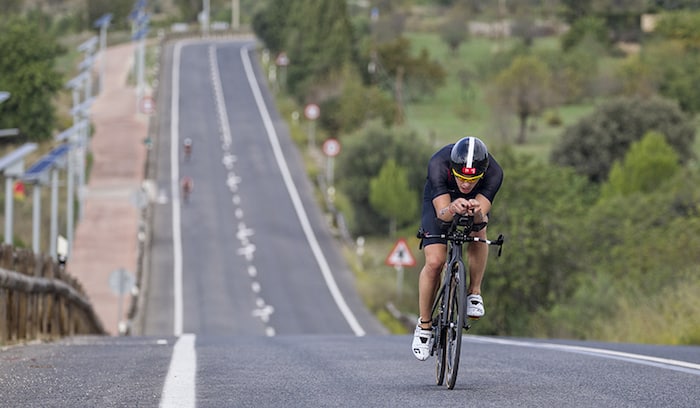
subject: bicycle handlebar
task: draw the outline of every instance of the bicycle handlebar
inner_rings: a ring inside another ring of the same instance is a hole
[[[485,239],[478,237],[469,236],[474,225],[474,221],[473,216],[470,216],[457,214],[452,220],[446,233],[436,234],[429,234],[424,231],[419,231],[418,238],[438,238],[445,239],[452,242],[462,243],[467,242],[479,242],[500,247],[497,254],[500,258],[502,251],[502,247],[504,242],[504,238],[503,234],[499,234],[498,238],[494,240]]]

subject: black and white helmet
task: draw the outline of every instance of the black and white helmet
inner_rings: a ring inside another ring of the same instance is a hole
[[[455,143],[451,151],[451,168],[454,175],[463,179],[477,179],[482,177],[489,165],[488,152],[486,145],[480,139],[470,136],[461,139]]]

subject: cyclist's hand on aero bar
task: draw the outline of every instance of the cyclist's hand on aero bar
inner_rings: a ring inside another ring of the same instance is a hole
[[[475,199],[456,198],[451,204],[451,210],[452,212],[464,215],[473,215],[478,212],[480,212],[481,205],[479,201]]]

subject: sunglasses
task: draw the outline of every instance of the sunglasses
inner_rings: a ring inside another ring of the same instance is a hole
[[[476,182],[484,176],[484,173],[478,174],[480,175],[470,177],[466,177],[458,173],[453,169],[452,168],[452,172],[455,177],[459,180],[463,182],[471,183],[475,183]]]

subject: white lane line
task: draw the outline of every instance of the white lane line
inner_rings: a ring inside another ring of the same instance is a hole
[[[270,116],[265,104],[248,55],[249,45],[241,48],[241,56],[248,81],[262,119],[277,162],[279,164],[283,179],[307,239],[327,285],[338,307],[356,336],[364,336],[366,333],[357,320],[352,311],[347,304],[339,289],[309,221],[298,192],[291,177],[289,169]]]
[[[179,89],[180,67],[181,51],[183,43],[179,42],[175,45],[172,69],[172,82],[171,87],[172,91],[171,108],[171,125],[170,129],[171,139],[170,159],[171,167],[171,191],[172,213],[173,245],[173,278],[174,284],[173,291],[174,335],[177,336],[181,335],[183,330],[183,284],[182,261],[181,215],[179,183]]]
[[[182,334],[175,344],[168,372],[163,390],[161,396],[161,400],[159,406],[162,408],[170,408],[172,407],[185,408],[195,407],[196,401],[196,383],[195,379],[196,367],[195,334]]]
[[[232,143],[232,138],[229,126],[229,119],[225,107],[225,100],[223,96],[223,92],[218,65],[218,61],[216,55],[216,45],[210,45],[209,50],[209,57],[212,74],[212,79],[218,115],[220,120],[220,124],[222,135],[223,146],[224,150],[228,150]]]
[[[643,355],[597,348],[549,343],[544,343],[510,340],[484,337],[480,336],[467,335],[463,338],[473,341],[534,348],[549,349],[608,358],[667,369],[700,375],[700,364],[693,363],[682,361]]]

